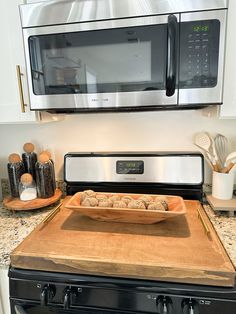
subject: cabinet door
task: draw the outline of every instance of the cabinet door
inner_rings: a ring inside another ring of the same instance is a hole
[[[37,113],[33,112],[30,112],[29,106],[25,107],[25,113],[22,112],[16,69],[16,65],[19,65],[23,74],[25,73],[25,66],[22,36],[18,5],[24,2],[23,1],[17,0],[0,0],[0,36],[1,40],[0,59],[0,123],[23,122],[31,122],[37,120]],[[22,77],[23,91],[25,102],[29,104],[27,97],[26,78],[24,74]]]
[[[10,310],[9,295],[9,284],[8,273],[8,269],[3,268],[2,269],[0,265],[0,314],[10,314]]]
[[[229,0],[228,18],[227,23],[226,43],[225,66],[224,82],[223,99],[223,104],[220,109],[220,118],[236,118],[236,43],[235,39],[236,19],[235,20],[236,14],[236,0]]]

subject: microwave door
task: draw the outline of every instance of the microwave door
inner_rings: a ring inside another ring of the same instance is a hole
[[[23,29],[26,56],[27,72],[29,79],[29,88],[32,110],[82,111],[87,110],[121,110],[173,106],[177,105],[178,91],[176,87],[178,83],[177,64],[179,15],[174,15],[148,16],[148,17],[69,24]]]
[[[191,13],[187,13],[181,14],[180,33],[180,50],[179,83],[179,105],[199,105],[222,104],[222,98],[223,74],[225,32],[226,10],[218,10],[216,11],[210,11]]]

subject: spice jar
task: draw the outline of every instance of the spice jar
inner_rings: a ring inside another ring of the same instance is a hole
[[[13,198],[15,198],[19,197],[19,185],[20,179],[22,175],[25,172],[24,165],[19,155],[15,153],[9,155],[8,160],[9,161],[7,165],[8,174],[10,189],[10,193]]]
[[[55,192],[54,184],[55,180],[55,178],[53,169],[53,165],[47,154],[43,153],[42,152],[39,156],[35,166],[36,175],[36,179],[37,193],[39,198],[48,198],[53,196]]]
[[[19,186],[19,191],[20,199],[23,201],[27,201],[32,200],[37,198],[37,193],[35,181],[33,179],[32,175],[28,173],[26,173],[21,176]]]
[[[47,154],[49,158],[49,160],[50,160],[52,164],[53,177],[54,183],[53,181],[54,187],[55,190],[56,188],[56,184],[55,173],[54,162],[51,157],[51,153],[49,151],[45,150],[44,152],[43,150],[41,154]]]
[[[36,179],[35,170],[35,164],[37,161],[37,155],[34,151],[35,148],[33,144],[31,143],[25,143],[23,147],[24,153],[22,154],[22,158],[24,165],[25,169],[25,173],[26,172],[32,175],[34,180]]]

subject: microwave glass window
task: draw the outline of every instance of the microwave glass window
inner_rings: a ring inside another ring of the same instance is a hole
[[[218,67],[220,23],[218,20],[201,20],[203,21],[186,22],[182,22],[180,28],[180,71],[179,84],[180,88],[208,88],[215,87],[217,84]]]
[[[165,90],[166,62],[166,46],[167,28],[166,24],[156,25],[141,26],[125,28],[67,33],[46,35],[33,36],[29,37],[30,61],[33,80],[33,89],[34,93],[40,95],[80,93],[106,93],[153,90]]]

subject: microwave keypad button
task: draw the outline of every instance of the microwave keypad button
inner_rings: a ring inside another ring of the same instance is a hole
[[[201,83],[202,83],[202,86],[207,86],[209,84],[209,80],[207,79],[203,79]]]
[[[193,82],[192,80],[187,80],[186,84],[189,86],[191,86]]]

